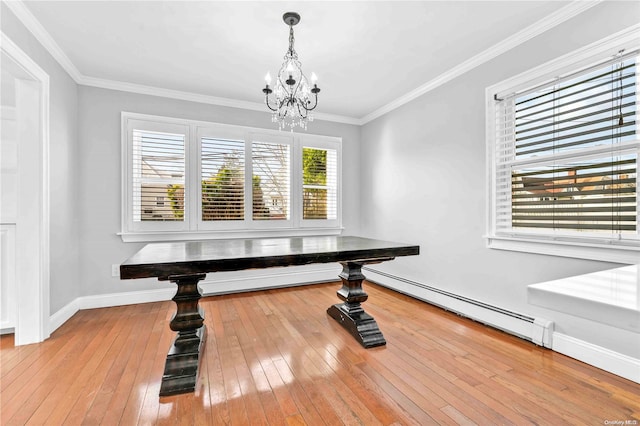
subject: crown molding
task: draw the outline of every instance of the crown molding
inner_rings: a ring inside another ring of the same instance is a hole
[[[604,0],[575,0],[569,4],[478,54],[404,95],[399,97],[378,109],[360,118],[332,114],[320,113],[314,114],[314,119],[356,125],[363,125],[462,75],[480,65],[572,18],[602,2]],[[51,36],[24,4],[22,0],[3,1],[25,26],[68,73],[77,84],[82,85],[189,101],[207,104],[251,110],[268,113],[262,103],[258,103],[194,93],[86,76],[81,73]]]
[[[365,124],[381,116],[454,79],[525,42],[580,14],[603,1],[604,0],[574,0],[573,2],[496,44],[483,51],[424,84],[367,115],[361,118],[361,124]]]
[[[200,94],[152,86],[143,85],[119,81],[82,76],[78,84],[94,87],[128,92],[194,102],[206,104],[251,110],[271,114],[265,108],[264,104],[260,103]],[[339,115],[320,113],[314,113],[314,119],[356,125],[360,125],[360,120],[356,118]]]
[[[83,76],[73,63],[33,14],[28,9],[25,5],[22,0],[2,1],[16,16],[23,24],[62,67],[71,77],[78,84]]]
[[[83,75],[37,19],[29,10],[22,0],[3,1],[22,23],[63,68],[77,84],[81,85],[155,96],[221,106],[251,110],[268,113],[262,103],[252,102],[200,94],[164,88],[143,85],[113,80],[104,79]],[[358,118],[333,114],[315,113],[313,119],[356,125],[362,124]]]

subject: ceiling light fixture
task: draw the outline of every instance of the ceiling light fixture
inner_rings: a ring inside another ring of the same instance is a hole
[[[274,89],[270,89],[271,79],[270,72],[265,77],[266,86],[262,90],[265,95],[265,101],[268,108],[273,111],[272,122],[278,122],[280,130],[289,126],[292,132],[297,125],[306,131],[308,121],[314,121],[311,112],[316,108],[318,100],[317,96],[320,90],[317,85],[317,77],[315,73],[311,73],[311,87],[301,68],[301,64],[294,48],[294,36],[293,27],[300,22],[300,14],[293,12],[288,12],[283,15],[283,20],[289,27],[289,47],[277,76]],[[270,96],[273,92],[275,99],[270,101]]]

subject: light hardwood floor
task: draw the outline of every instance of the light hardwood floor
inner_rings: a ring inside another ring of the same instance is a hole
[[[543,424],[548,425],[571,424],[602,425],[609,420],[640,424],[640,385],[381,287],[366,282],[365,287],[370,296],[364,308],[375,317],[388,342],[386,347],[365,350],[325,312],[327,307],[338,302],[335,292],[340,285],[334,283],[205,298],[201,299],[208,335],[196,393],[159,399],[158,395],[165,357],[174,335],[167,325],[175,310],[173,301],[80,311],[42,344],[14,347],[12,336],[1,337],[0,421],[3,425],[24,424],[69,425],[114,424],[230,424],[234,425],[445,424]]]

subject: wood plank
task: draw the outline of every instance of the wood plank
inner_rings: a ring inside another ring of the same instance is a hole
[[[166,354],[174,336],[167,324],[176,310],[173,301],[78,312],[44,343],[16,348],[9,337],[0,337],[0,376],[12,382],[0,385],[1,424],[262,424],[269,425],[366,424],[558,424],[602,424],[606,419],[640,420],[640,385],[384,288],[366,282],[369,299],[363,306],[375,317],[388,342],[387,346],[366,350],[356,343],[350,334],[326,314],[326,308],[336,302],[337,283],[201,298],[208,334],[195,393],[162,398],[157,397]]]
[[[55,390],[68,386],[68,380],[78,374],[83,366],[83,362],[88,362],[94,352],[104,340],[100,336],[108,334],[113,325],[108,321],[101,323],[99,319],[88,319],[85,323],[80,325],[78,334],[69,338],[69,344],[64,346],[54,357],[47,361],[36,375],[32,376],[29,382],[14,386],[2,392],[7,398],[3,397],[2,416],[2,423],[25,424],[48,397],[56,398]],[[114,316],[119,312],[115,309],[105,313],[107,317]],[[80,315],[79,318],[86,318],[86,315]]]
[[[145,394],[147,377],[145,374],[148,364],[143,361],[159,350],[158,346],[160,336],[163,331],[162,327],[166,325],[166,318],[169,302],[149,304],[155,307],[156,314],[148,315],[155,320],[149,322],[145,330],[140,330],[141,332],[122,371],[102,419],[102,424],[118,424],[122,418],[125,422],[138,418],[141,404]],[[131,347],[127,346],[127,350]]]

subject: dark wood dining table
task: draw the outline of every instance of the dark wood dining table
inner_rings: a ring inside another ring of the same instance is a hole
[[[194,391],[197,382],[199,363],[204,346],[206,331],[203,312],[198,302],[202,296],[197,284],[205,278],[207,273],[322,263],[339,262],[343,268],[339,276],[343,285],[337,292],[338,298],[344,302],[328,307],[327,313],[346,329],[363,347],[368,348],[385,345],[385,340],[374,318],[365,312],[361,305],[368,297],[362,286],[362,282],[365,278],[361,270],[363,265],[392,260],[396,257],[419,255],[419,246],[351,236],[307,236],[301,237],[193,241],[149,243],[120,265],[120,279],[130,279],[154,277],[161,281],[169,281],[177,284],[177,291],[172,300],[176,303],[177,310],[169,325],[177,335],[168,353],[159,396],[164,396]]]

